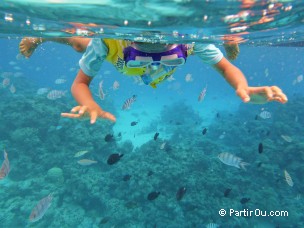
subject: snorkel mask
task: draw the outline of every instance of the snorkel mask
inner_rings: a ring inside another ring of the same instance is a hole
[[[187,49],[185,45],[177,45],[170,50],[168,50],[163,52],[155,53],[150,53],[141,51],[131,46],[128,47],[124,49],[124,57],[125,65],[129,68],[139,68],[146,67],[151,65],[153,70],[154,69],[161,64],[165,66],[174,67],[182,65],[186,62],[187,54]]]

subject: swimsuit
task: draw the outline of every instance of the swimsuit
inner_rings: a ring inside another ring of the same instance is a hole
[[[131,45],[131,41],[121,40],[107,39],[93,38],[90,42],[85,52],[79,62],[80,68],[87,76],[92,77],[96,76],[101,67],[104,60],[109,62],[114,65],[117,70],[121,73],[125,75],[132,76],[144,76],[146,72],[146,68],[128,68],[125,64],[124,60],[124,56],[123,49]],[[212,65],[218,63],[222,59],[223,55],[221,51],[212,44],[197,43],[193,44],[187,45],[188,51],[188,56],[192,54],[198,55],[204,63]],[[163,82],[167,78],[171,76],[175,71],[177,67],[162,67],[161,72],[157,71],[157,79],[153,81],[150,85],[155,89],[157,84]],[[151,75],[154,77],[156,75]]]

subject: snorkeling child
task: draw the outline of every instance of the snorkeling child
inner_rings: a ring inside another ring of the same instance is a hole
[[[204,63],[212,65],[228,82],[236,91],[236,93],[244,102],[261,103],[265,103],[269,101],[277,101],[283,103],[287,102],[287,97],[277,86],[249,87],[246,79],[242,72],[225,58],[219,49],[212,44],[203,44],[199,43],[192,45],[175,44],[147,43],[134,42],[123,40],[99,39],[92,39],[80,61],[80,69],[72,86],[71,90],[74,97],[79,105],[73,108],[70,113],[62,113],[62,117],[75,118],[90,117],[90,123],[95,123],[97,118],[105,118],[114,121],[116,120],[114,115],[101,109],[101,108],[94,100],[89,88],[90,82],[99,71],[104,60],[111,62],[116,68],[120,72],[127,75],[134,75],[141,76],[144,83],[155,88],[158,84],[163,82],[174,73],[178,66],[185,64],[187,57],[191,54],[195,54],[199,56]]]
[[[173,74],[178,66],[185,64],[188,56],[192,54],[198,55],[204,63],[211,65],[222,75],[235,90],[237,95],[245,102],[258,103],[265,103],[269,101],[276,101],[282,103],[287,103],[287,96],[277,86],[249,87],[246,79],[242,72],[225,58],[220,50],[212,44],[204,44],[200,43],[192,44],[174,44],[152,43],[130,42],[132,41],[94,38],[90,40],[85,52],[79,62],[80,68],[71,88],[72,94],[79,105],[73,108],[70,113],[62,113],[62,117],[77,118],[89,117],[92,124],[96,122],[97,118],[103,118],[115,121],[116,119],[114,115],[101,109],[101,108],[94,100],[89,88],[90,82],[99,71],[104,60],[111,62],[116,68],[120,72],[127,75],[133,75],[140,76],[144,83],[155,88],[159,83],[163,82]],[[72,46],[73,42],[68,44]]]
[[[86,49],[88,45],[91,40],[91,38],[79,37],[71,37],[65,38],[67,37],[57,38],[40,38],[26,37],[21,40],[21,41],[19,45],[19,49],[21,54],[27,58],[29,58],[33,53],[38,46],[43,43],[49,41],[55,42],[68,45],[78,52],[83,53]],[[238,44],[239,40],[231,40],[231,35],[229,39],[227,39],[225,35],[223,38],[224,42],[223,46],[225,50],[228,59],[231,60],[235,60],[239,54],[240,52],[239,46]]]

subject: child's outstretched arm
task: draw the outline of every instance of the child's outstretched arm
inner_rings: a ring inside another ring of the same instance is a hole
[[[72,94],[77,102],[78,102],[79,106],[74,107],[71,111],[71,113],[61,113],[61,116],[71,118],[81,118],[86,116],[89,115],[91,124],[95,124],[97,117],[108,119],[114,122],[116,121],[116,119],[114,115],[108,112],[103,111],[98,104],[94,101],[93,97],[89,88],[89,85],[92,79],[92,78],[88,76],[81,70],[80,69],[73,83],[71,90]]]
[[[232,64],[225,58],[223,57],[218,63],[213,66],[217,69],[228,82],[235,90],[237,95],[245,102],[258,103],[265,103],[269,101],[277,101],[281,103],[287,103],[287,96],[283,93],[281,89],[276,86],[249,87],[246,79],[242,72],[238,68]]]

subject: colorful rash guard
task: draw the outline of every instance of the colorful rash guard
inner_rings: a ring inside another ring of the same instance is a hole
[[[125,65],[124,58],[123,49],[131,45],[131,41],[121,40],[105,39],[93,38],[90,42],[85,52],[79,62],[80,68],[87,76],[92,77],[96,76],[99,71],[104,60],[109,62],[114,65],[117,70],[121,73],[125,75],[132,76],[147,76],[147,68],[129,68]],[[218,63],[223,57],[222,52],[212,44],[205,44],[200,43],[196,44],[191,44],[187,45],[188,51],[188,56],[194,54],[199,56],[204,63],[212,65]],[[177,67],[169,67],[163,66],[158,70],[154,72],[148,72],[153,78],[158,78],[149,83],[154,89],[158,83],[160,83],[172,75],[175,71]]]

